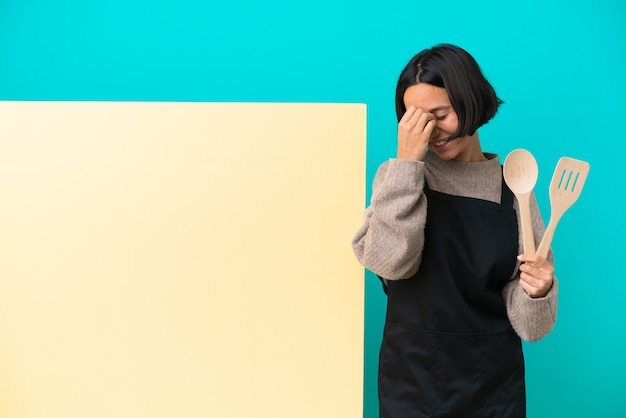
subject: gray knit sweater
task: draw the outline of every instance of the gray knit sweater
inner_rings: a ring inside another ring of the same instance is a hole
[[[365,211],[363,223],[353,239],[353,249],[358,259],[364,267],[389,280],[410,278],[419,270],[424,242],[424,228],[426,219],[427,201],[423,188],[425,178],[431,189],[443,193],[480,199],[500,203],[502,172],[498,155],[485,154],[488,160],[483,162],[464,162],[443,160],[429,151],[423,161],[390,159],[379,167],[374,180],[371,204]],[[504,289],[503,296],[511,324],[520,337],[528,341],[537,341],[551,331],[556,320],[558,287],[556,277],[551,289],[544,298],[531,298],[519,285],[519,261],[514,274]],[[531,209],[535,239],[537,244],[546,230],[534,194],[531,198]],[[553,257],[551,252],[547,258],[552,263]],[[517,200],[513,205],[518,212]],[[522,248],[520,229],[520,248]]]

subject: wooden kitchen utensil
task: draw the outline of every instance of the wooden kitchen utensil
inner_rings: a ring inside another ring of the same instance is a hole
[[[530,196],[538,178],[538,166],[534,157],[529,151],[522,149],[516,149],[506,157],[503,168],[503,173],[505,181],[508,186],[514,194],[518,202],[519,206],[524,252],[525,254],[535,254],[535,244],[530,211]]]
[[[558,162],[553,175],[549,189],[549,193],[551,208],[551,215],[549,223],[539,246],[536,254],[546,257],[549,251],[553,236],[557,225],[561,217],[565,212],[579,197],[587,177],[591,165],[587,162],[566,157],[562,157]]]

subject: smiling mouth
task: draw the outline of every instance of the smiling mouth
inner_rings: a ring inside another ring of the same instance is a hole
[[[455,139],[456,138],[447,138],[436,142],[432,142],[430,143],[436,147],[440,147],[451,141]]]

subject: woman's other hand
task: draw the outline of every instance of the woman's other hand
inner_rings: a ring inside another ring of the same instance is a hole
[[[401,119],[398,125],[398,159],[416,160],[418,161],[423,159],[425,155],[431,135],[436,125],[436,120],[434,115],[411,105]]]
[[[548,292],[552,286],[554,275],[554,267],[544,258],[538,255],[530,254],[522,254],[517,257],[523,264],[520,265],[520,285],[530,297],[535,298],[544,297]]]

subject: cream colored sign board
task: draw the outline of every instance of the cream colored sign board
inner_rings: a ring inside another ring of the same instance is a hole
[[[352,255],[350,241],[360,222],[364,201],[365,143],[365,105],[280,104],[0,102],[0,416],[4,418],[166,418],[181,417],[356,418],[362,416],[363,314],[363,271]]]

